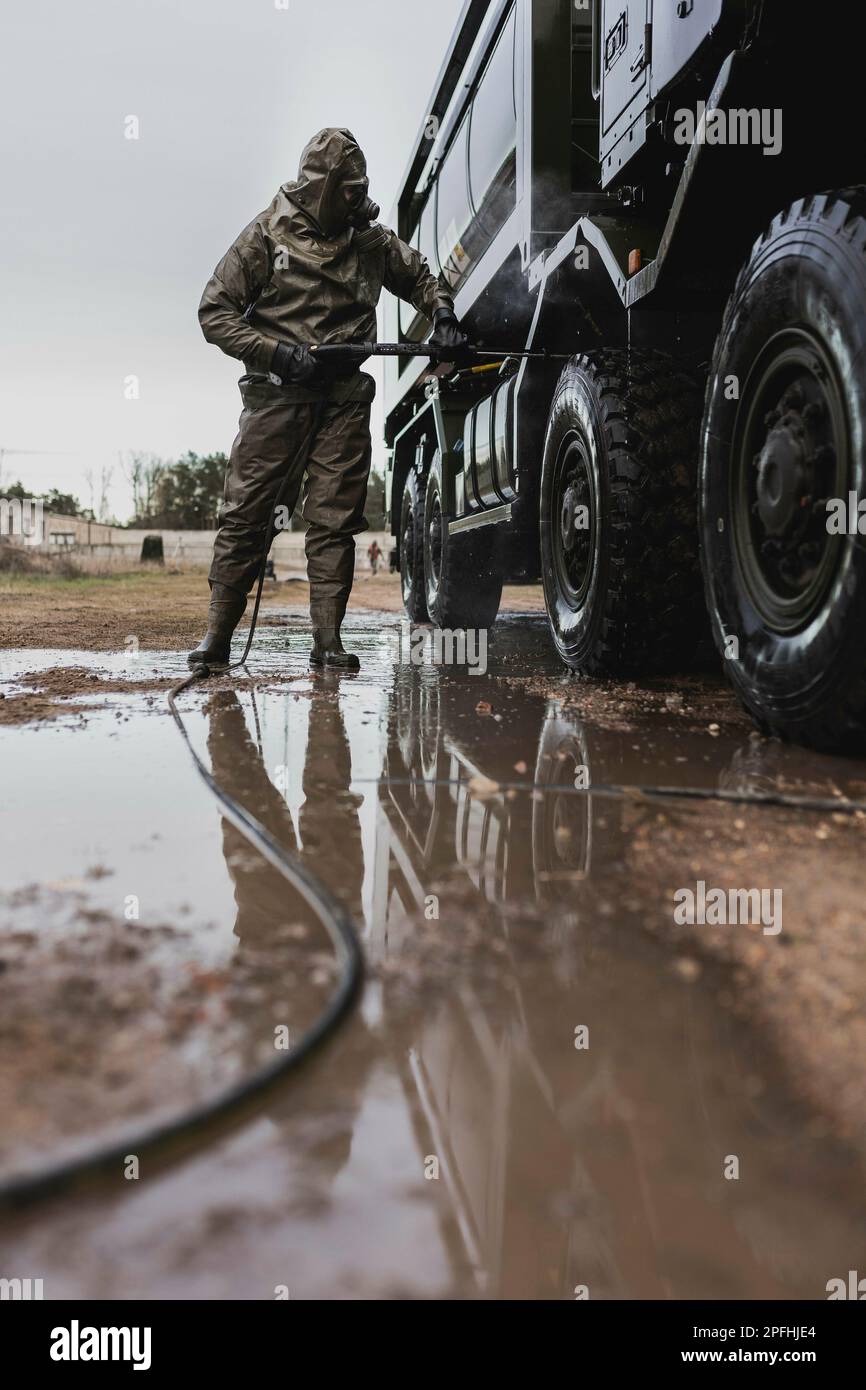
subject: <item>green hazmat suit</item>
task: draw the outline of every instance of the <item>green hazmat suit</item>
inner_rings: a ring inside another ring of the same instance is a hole
[[[303,516],[308,526],[306,541],[312,627],[339,627],[353,582],[355,534],[366,528],[364,510],[371,457],[370,406],[375,394],[374,378],[359,370],[302,385],[281,385],[272,373],[277,344],[321,344],[376,340],[376,309],[383,287],[431,318],[438,308],[454,309],[447,285],[432,273],[425,259],[392,231],[376,224],[360,229],[348,224],[345,183],[366,178],[366,161],[354,137],[345,129],[320,130],[303,150],[298,179],[282,186],[268,207],[246,227],[217,266],[202,296],[198,315],[205,338],[245,364],[240,384],[243,408],[229,463],[210,578],[245,598],[256,578],[264,535],[279,487],[289,470],[297,472],[282,500],[291,513],[304,486]],[[299,457],[323,396],[322,415],[305,465]]]

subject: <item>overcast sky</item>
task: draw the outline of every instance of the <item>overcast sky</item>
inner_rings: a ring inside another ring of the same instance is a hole
[[[388,215],[462,0],[73,0],[8,0],[0,23],[0,450],[49,450],[45,455],[5,453],[0,487],[19,478],[32,490],[69,489],[91,504],[84,472],[114,465],[111,506],[125,520],[131,499],[117,456],[135,449],[168,457],[230,449],[240,408],[236,383],[243,369],[202,339],[195,312],[205,283],[226,247],[286,179],[296,177],[300,149],[324,125],[350,127],[367,154],[372,194]],[[140,399],[124,399],[124,380],[139,377]],[[124,138],[129,115],[139,121],[139,139]],[[374,444],[381,419],[374,413]]]

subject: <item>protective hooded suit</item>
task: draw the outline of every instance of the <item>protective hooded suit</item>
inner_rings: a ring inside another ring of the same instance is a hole
[[[199,318],[205,338],[244,363],[246,374],[239,383],[244,407],[230,459],[211,572],[211,620],[208,636],[190,662],[209,652],[219,665],[257,574],[264,535],[280,484],[299,458],[315,420],[318,424],[305,467],[301,456],[283,500],[291,515],[306,473],[303,503],[314,653],[332,648],[339,666],[339,631],[354,576],[354,535],[365,528],[364,508],[371,457],[370,405],[376,390],[372,377],[354,367],[341,375],[324,375],[304,345],[376,339],[376,307],[383,287],[411,304],[421,313],[453,322],[453,301],[444,283],[432,274],[424,258],[389,230],[371,221],[379,212],[367,197],[366,160],[350,131],[330,128],[320,131],[303,150],[298,179],[283,185],[269,206],[246,227],[218,265],[200,300]]]

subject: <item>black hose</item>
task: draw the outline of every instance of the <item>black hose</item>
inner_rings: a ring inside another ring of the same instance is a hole
[[[539,790],[557,794],[588,798],[595,796],[617,800],[648,801],[674,799],[761,806],[827,813],[853,814],[866,812],[866,801],[816,797],[774,792],[762,793],[740,792],[733,790],[635,784],[590,783],[586,788],[553,782],[545,783],[530,780],[514,781],[496,781],[496,790],[523,792]],[[432,779],[411,777],[363,778],[356,779],[356,784],[385,782],[392,786],[442,786],[465,785],[456,779],[442,778]]]
[[[276,516],[285,496],[293,474],[303,471],[323,417],[328,398],[326,390],[317,401],[310,428],[299,457],[287,471],[274,500],[270,519],[264,542],[257,581],[256,596],[245,647],[240,660],[230,665],[227,670],[236,669],[245,665],[254,640],[263,589],[264,578],[268,555],[276,532]],[[169,703],[181,689],[190,684],[189,680],[169,692]],[[204,666],[196,670],[198,675],[207,675],[209,667]]]
[[[0,1205],[14,1205],[53,1194],[83,1177],[101,1172],[118,1172],[125,1159],[180,1139],[189,1140],[198,1132],[240,1108],[300,1066],[328,1038],[348,1012],[357,995],[363,976],[363,957],[359,935],[349,913],[314,874],[284,847],[242,806],[219,785],[194,748],[177,706],[177,697],[210,674],[207,667],[199,667],[169,691],[166,701],[198,772],[222,807],[223,815],[301,895],[327,929],[342,967],[339,982],[327,1005],[295,1045],[274,1061],[217,1094],[214,1098],[171,1119],[80,1156],[5,1180],[0,1186]],[[255,634],[267,559],[275,529],[274,519],[290,480],[288,472],[275,499],[261,560],[256,599],[243,657],[227,669],[232,670],[245,665]],[[302,453],[304,467],[324,412],[327,396],[320,399]]]

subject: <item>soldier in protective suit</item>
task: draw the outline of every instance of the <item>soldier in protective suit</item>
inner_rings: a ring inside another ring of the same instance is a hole
[[[421,255],[376,221],[380,209],[369,198],[365,157],[348,129],[320,130],[303,151],[298,180],[283,184],[268,208],[250,223],[219,263],[203,294],[198,314],[205,338],[244,363],[246,373],[239,382],[244,407],[231,453],[210,576],[211,598],[207,634],[188,662],[218,668],[228,665],[231,638],[259,569],[262,548],[281,483],[291,475],[282,499],[291,516],[306,474],[303,508],[313,642],[311,663],[357,670],[357,658],[343,649],[339,634],[354,575],[354,535],[366,528],[364,509],[371,458],[370,405],[376,389],[373,379],[353,366],[340,373],[322,369],[310,346],[376,339],[376,308],[383,286],[434,320],[433,343],[459,358],[467,343],[455,317],[452,296]],[[315,429],[306,459],[305,446]]]

